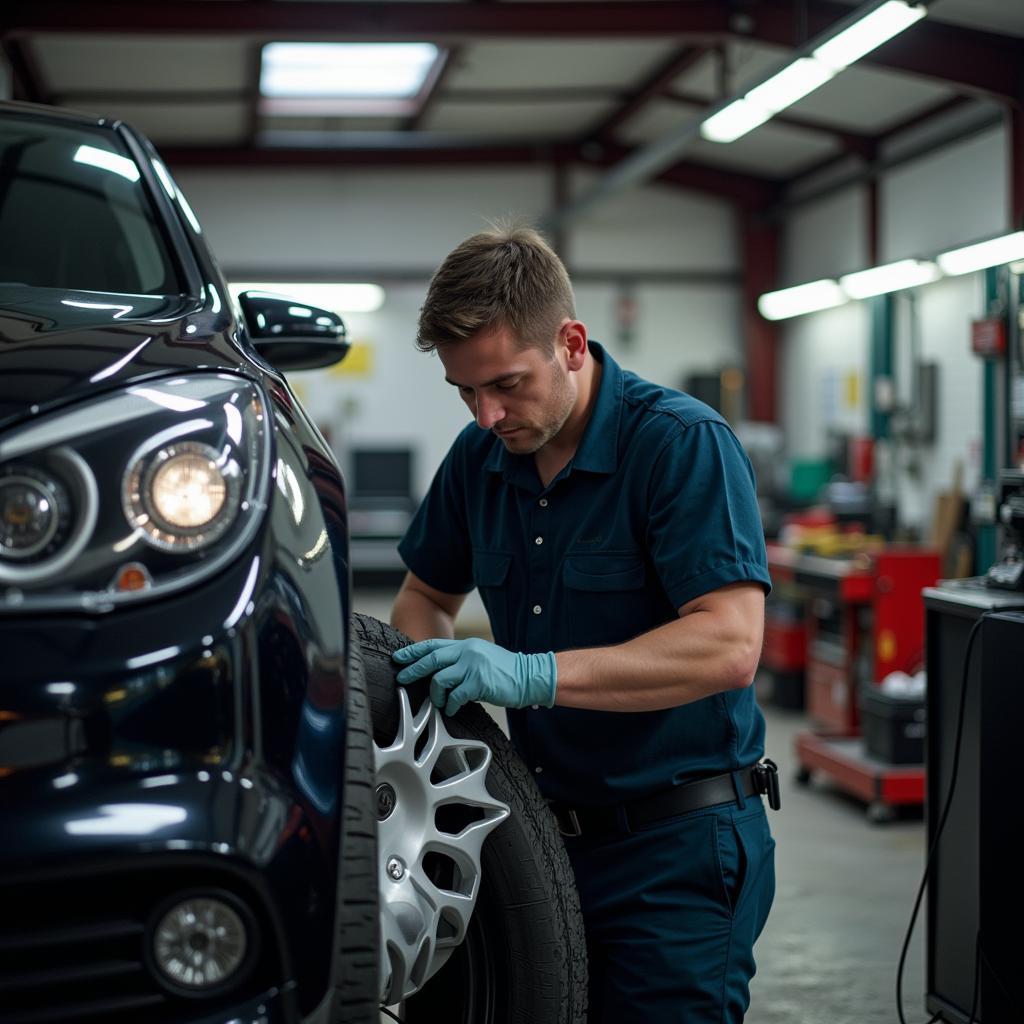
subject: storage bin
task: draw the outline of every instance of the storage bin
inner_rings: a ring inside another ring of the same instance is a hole
[[[869,755],[889,764],[922,764],[924,760],[924,745],[926,729],[926,715],[924,700],[893,697],[885,694],[874,687],[861,692],[861,725],[866,751]]]

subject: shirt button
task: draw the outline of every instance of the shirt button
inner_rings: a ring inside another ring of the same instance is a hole
[[[533,606],[532,610],[533,614],[538,615],[542,613],[542,608],[539,604]]]
[[[537,536],[535,539],[534,543],[537,545],[542,545],[544,541],[542,536]]]
[[[539,704],[534,704],[530,707],[534,710],[539,710]]]
[[[540,774],[543,770],[541,766],[536,766],[534,769],[535,773]]]
[[[545,498],[540,498],[539,503],[540,507],[544,508],[548,507],[549,501]]]

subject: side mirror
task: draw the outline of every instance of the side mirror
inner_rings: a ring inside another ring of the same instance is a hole
[[[306,305],[287,297],[258,291],[247,291],[239,294],[239,301],[252,342],[259,353],[272,365],[283,370],[313,369],[334,364],[345,358],[350,346],[344,321],[332,311]]]

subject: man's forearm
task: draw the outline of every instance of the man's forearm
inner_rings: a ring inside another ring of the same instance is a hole
[[[724,620],[708,613],[696,612],[666,624],[625,643],[608,647],[563,651],[556,654],[558,673],[556,705],[610,711],[652,711],[679,706],[716,693],[747,686],[752,680],[761,643],[752,639],[749,627],[741,621]]]
[[[403,589],[396,598],[391,613],[391,624],[416,641],[434,638],[454,638],[454,619],[426,595],[413,589]]]

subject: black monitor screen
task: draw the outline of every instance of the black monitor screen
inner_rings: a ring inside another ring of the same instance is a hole
[[[409,449],[384,450],[380,449],[357,449],[352,452],[352,464],[353,472],[352,487],[354,496],[380,498],[388,497],[407,498],[411,497],[412,453]]]

